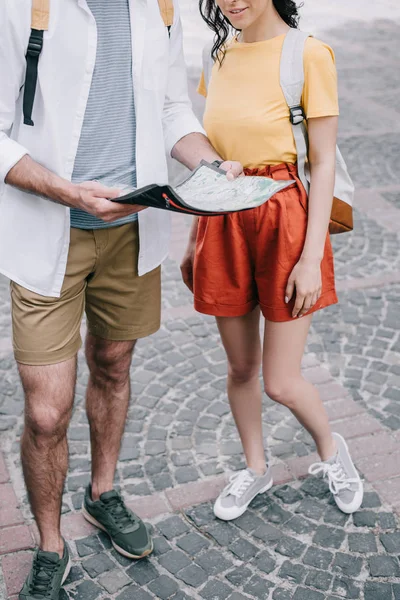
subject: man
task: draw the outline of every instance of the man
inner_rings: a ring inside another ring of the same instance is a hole
[[[109,534],[114,548],[125,556],[138,559],[152,552],[152,541],[144,524],[127,506],[112,486],[129,400],[129,370],[135,341],[156,331],[160,324],[160,265],[168,252],[169,224],[165,212],[115,204],[110,199],[119,196],[118,186],[140,186],[167,181],[166,151],[191,169],[203,158],[211,162],[219,159],[192,113],[188,98],[182,46],[182,35],[177,4],[171,29],[165,26],[156,0],[59,0],[50,2],[50,25],[44,36],[32,116],[24,120],[22,107],[26,69],[25,56],[30,35],[32,0],[2,0],[0,7],[2,30],[0,44],[0,271],[11,279],[14,350],[26,398],[25,426],[21,441],[22,464],[31,506],[40,534],[40,545],[34,556],[32,569],[20,594],[20,600],[56,599],[70,568],[69,550],[60,533],[60,509],[68,458],[66,434],[73,403],[81,319],[86,308],[88,327],[86,354],[90,375],[86,398],[92,449],[92,478],[84,499],[83,516]],[[222,164],[232,178],[242,171],[238,162]],[[34,9],[45,10],[47,0],[34,0]]]

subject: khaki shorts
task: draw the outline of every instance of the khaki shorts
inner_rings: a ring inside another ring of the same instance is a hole
[[[88,330],[94,335],[104,339],[116,341],[133,340],[148,336],[160,328],[161,298],[160,266],[139,278],[137,270],[139,247],[138,223],[98,230],[84,230],[71,228],[71,238],[66,272],[60,298],[46,297],[30,291],[12,282],[11,288],[14,354],[18,362],[30,365],[48,365],[65,361],[73,357],[82,345],[80,330],[83,313],[86,311]]]

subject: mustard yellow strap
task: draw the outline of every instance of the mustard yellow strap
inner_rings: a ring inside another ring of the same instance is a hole
[[[159,5],[159,9],[165,25],[167,27],[173,26],[174,16],[174,9],[173,0],[158,0]]]
[[[32,7],[31,28],[39,31],[48,30],[49,22],[50,0],[32,0]]]

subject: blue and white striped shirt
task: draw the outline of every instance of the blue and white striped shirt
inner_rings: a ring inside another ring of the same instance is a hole
[[[74,183],[96,180],[105,185],[113,187],[136,187],[136,166],[135,161],[136,139],[136,121],[132,77],[132,52],[129,4],[128,0],[87,0],[88,5],[96,21],[98,38],[96,60],[72,177]],[[71,209],[71,226],[83,229],[95,229],[111,227],[131,222],[137,219],[136,214],[111,223],[107,223],[79,209]]]

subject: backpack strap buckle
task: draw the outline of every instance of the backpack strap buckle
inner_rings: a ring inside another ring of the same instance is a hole
[[[290,121],[293,125],[297,125],[302,123],[306,118],[306,115],[302,106],[298,105],[299,106],[289,107],[290,115]]]
[[[43,47],[43,31],[32,30],[29,40],[27,51],[27,55],[34,57],[34,58],[39,57]]]

